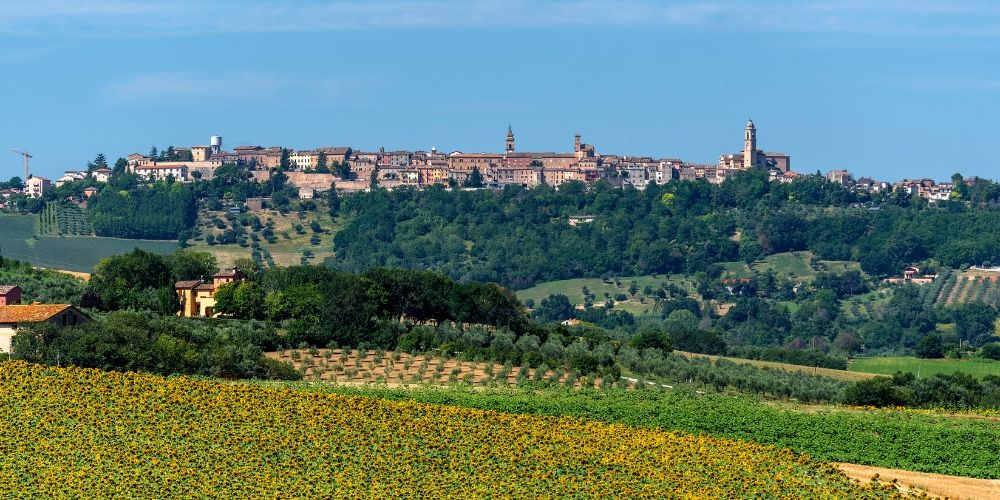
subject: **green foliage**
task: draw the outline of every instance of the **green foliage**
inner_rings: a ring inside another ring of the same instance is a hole
[[[570,302],[567,296],[560,294],[554,294],[542,300],[538,308],[533,313],[533,317],[542,322],[558,322],[570,319],[575,316],[575,308]]]
[[[192,188],[189,184],[175,183],[171,184],[160,182],[147,187],[138,187],[128,190],[103,189],[88,201],[87,210],[96,234],[121,238],[146,239],[165,239],[176,240],[181,233],[195,224],[197,214],[196,199]]]
[[[174,314],[179,308],[178,298],[174,292],[174,274],[169,265],[167,259],[154,253],[135,248],[131,253],[106,258],[97,265],[87,289],[99,300],[96,306],[106,311],[128,309],[157,311],[163,314]]]
[[[295,370],[264,358],[262,350],[276,348],[279,337],[274,327],[266,323],[252,322],[197,320],[132,312],[115,312],[97,316],[93,322],[57,330],[47,323],[18,330],[13,343],[14,358],[38,363],[70,365],[106,370],[129,371],[145,371],[162,374],[196,374],[210,376],[232,376],[242,378],[277,378],[294,381],[302,377]]]
[[[79,306],[84,289],[84,282],[69,275],[47,270],[35,269],[28,263],[0,257],[0,284],[20,286],[22,293],[22,303],[31,303],[35,301],[46,303],[67,303]]]
[[[857,382],[845,391],[844,403],[862,406],[910,406],[932,408],[945,408],[962,410],[987,408],[992,409],[1000,409],[1000,377],[988,376],[980,380],[968,374],[957,372],[951,374],[937,374],[931,377],[918,378],[912,373],[897,373],[892,377],[879,377]]]

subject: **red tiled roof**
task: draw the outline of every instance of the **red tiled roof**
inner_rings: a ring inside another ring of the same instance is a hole
[[[202,283],[198,280],[189,280],[187,281],[180,281],[175,283],[175,289],[191,289]]]
[[[33,304],[31,305],[16,305],[0,306],[0,323],[28,323],[43,322],[73,306],[66,304]]]
[[[0,295],[5,295],[9,293],[15,289],[16,288],[20,288],[16,285],[0,285]]]

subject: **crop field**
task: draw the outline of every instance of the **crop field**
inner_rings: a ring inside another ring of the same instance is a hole
[[[921,377],[928,377],[937,374],[951,374],[955,372],[961,372],[980,378],[990,375],[1000,376],[1000,362],[986,359],[926,359],[900,356],[898,357],[881,357],[857,358],[852,361],[850,371],[854,371],[888,375],[892,375],[898,371],[905,372],[911,372]]]
[[[225,212],[203,210],[199,212],[197,227],[201,234],[196,239],[188,241],[193,250],[213,252],[222,268],[230,266],[238,258],[252,258],[255,251],[260,252],[260,261],[267,265],[293,266],[303,263],[303,257],[308,252],[307,263],[322,263],[324,259],[333,255],[333,239],[337,226],[329,215],[320,211],[307,213],[300,215],[297,211],[284,214],[274,210],[266,210],[241,214],[248,217],[256,216],[262,225],[260,230],[254,230],[253,226],[242,227],[248,237],[243,243],[209,244],[206,239],[210,233],[216,240],[225,230],[241,224],[240,220],[227,220]],[[311,229],[310,224],[313,219],[318,222],[322,230],[318,234]],[[264,231],[268,227],[273,236],[269,241]],[[222,223],[222,227],[217,226],[218,222]]]
[[[42,212],[37,215],[36,224],[36,232],[41,235],[72,235],[93,236],[94,232],[89,220],[80,207],[72,203],[52,203],[46,204]]]
[[[808,251],[781,253],[768,256],[763,260],[749,265],[744,262],[729,262],[723,264],[726,271],[726,277],[733,278],[748,278],[752,276],[752,271],[761,272],[773,270],[776,274],[791,278],[798,278],[808,281],[813,279],[818,272],[826,272],[843,273],[847,271],[860,271],[860,263],[852,261],[836,261],[818,260],[815,265],[811,263],[812,253]]]
[[[479,362],[464,361],[424,354],[377,351],[363,351],[355,349],[314,349],[310,350],[289,350],[267,353],[271,358],[290,363],[302,372],[306,380],[329,382],[341,384],[383,384],[397,386],[412,384],[463,384],[485,387],[501,387],[519,385],[529,381],[581,388],[585,386],[601,387],[604,381],[599,377],[587,379],[585,374],[576,374],[564,369],[537,369],[492,363],[487,361]],[[632,386],[628,381],[608,381],[608,385],[617,383],[619,387]]]
[[[946,270],[940,273],[939,278],[933,283],[921,286],[925,304],[947,305],[969,302],[981,302],[1000,308],[1000,273],[973,269],[962,271]]]
[[[237,498],[311,497],[631,497],[696,496],[700,497],[887,498],[897,494],[893,485],[864,486],[848,479],[833,466],[772,446],[559,416],[540,416],[290,389],[238,383],[70,368],[50,368],[18,362],[0,362],[0,495],[34,497],[224,497]]]
[[[160,254],[172,253],[177,247],[177,242],[171,241],[136,240],[86,236],[35,236],[36,224],[36,216],[26,215],[0,215],[0,249],[5,257],[28,262],[39,267],[81,272],[90,272],[99,261],[108,256],[126,253],[137,247]]]
[[[310,387],[315,391],[368,395],[394,400],[409,400],[525,414],[573,416],[633,426],[737,439],[788,448],[821,460],[987,479],[1000,479],[1000,426],[994,418],[934,414],[930,412],[902,410],[850,409],[832,406],[773,405],[752,398],[712,394],[699,395],[686,390],[609,390],[605,391],[558,389],[484,389],[440,388],[396,389],[373,387],[332,387],[323,385]]]
[[[614,299],[621,294],[626,295],[626,300],[616,301],[614,309],[626,310],[634,314],[640,314],[652,308],[654,303],[652,297],[646,299],[644,291],[647,286],[655,290],[660,288],[664,284],[673,284],[684,289],[693,296],[697,296],[692,279],[679,275],[648,275],[614,278],[606,281],[600,278],[583,278],[546,282],[515,293],[522,302],[532,299],[536,305],[553,294],[562,294],[567,296],[572,304],[580,306],[584,305],[584,286],[594,297],[594,305],[603,305],[608,298]],[[638,291],[633,297],[628,290],[634,281]]]

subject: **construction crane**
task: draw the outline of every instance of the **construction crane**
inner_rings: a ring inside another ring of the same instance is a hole
[[[17,154],[21,155],[23,157],[24,169],[24,181],[27,181],[30,175],[29,172],[29,159],[33,157],[30,153],[18,150],[11,148],[10,151]]]

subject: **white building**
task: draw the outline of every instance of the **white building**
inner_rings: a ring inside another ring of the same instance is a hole
[[[47,178],[35,176],[31,176],[25,183],[24,193],[29,197],[36,198],[42,197],[45,192],[51,187],[51,183]]]
[[[136,166],[134,169],[135,174],[143,178],[154,181],[159,180],[164,180],[171,177],[178,181],[184,182],[188,181],[188,174],[189,170],[186,165],[155,165]]]
[[[316,167],[314,162],[317,155],[314,151],[298,151],[289,155],[289,160],[296,170],[304,171]]]

